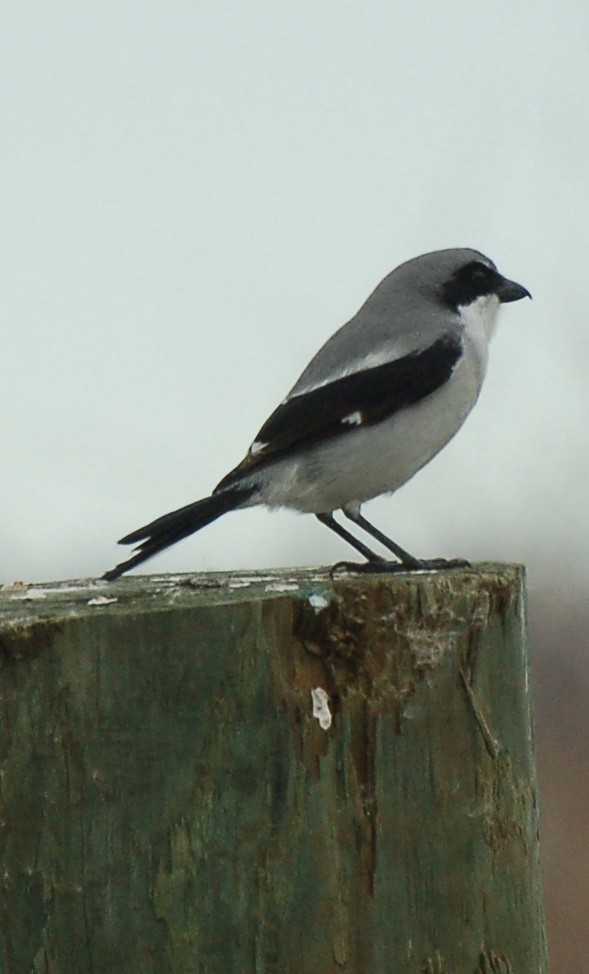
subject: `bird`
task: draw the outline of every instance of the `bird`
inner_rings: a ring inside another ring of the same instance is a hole
[[[430,570],[469,564],[463,559],[418,559],[384,534],[361,514],[361,504],[377,496],[393,493],[429,462],[456,434],[477,401],[487,369],[488,349],[501,305],[532,296],[525,287],[501,275],[494,262],[475,249],[453,248],[430,252],[401,263],[381,281],[356,314],[319,349],[284,400],[264,423],[243,460],[222,479],[210,495],[157,518],[120,539],[120,545],[136,545],[133,555],[102,575],[109,582],[231,511],[261,505],[312,514],[364,557],[362,564],[342,562],[343,567],[359,571]],[[338,511],[364,533],[361,540],[334,517]],[[395,559],[384,558],[370,547],[365,535],[382,545]]]

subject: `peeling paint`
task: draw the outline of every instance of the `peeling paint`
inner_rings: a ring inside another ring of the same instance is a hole
[[[140,970],[152,974],[167,970],[294,971],[298,974],[419,971],[481,974],[546,973],[538,849],[538,804],[532,746],[522,574],[518,568],[489,566],[466,572],[331,579],[327,570],[125,579],[108,588],[118,602],[89,607],[98,584],[44,586],[48,599],[11,604],[9,591],[0,592],[2,786],[0,816],[6,881],[0,895],[5,947],[14,970]],[[481,712],[502,747],[496,759],[489,757],[459,680],[465,667]],[[332,718],[328,734],[311,714],[318,692],[324,719]]]
[[[10,601],[28,601],[43,600],[47,598],[47,593],[39,589],[29,588],[23,591],[19,591],[18,594],[10,594]]]
[[[328,607],[330,600],[325,595],[318,593],[312,593],[308,599],[309,603],[312,607],[317,613]]]

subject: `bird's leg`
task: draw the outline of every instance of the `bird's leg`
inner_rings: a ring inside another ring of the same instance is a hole
[[[402,564],[408,568],[416,568],[420,566],[420,561],[413,556],[395,542],[390,539],[374,526],[356,510],[343,508],[343,512],[346,517],[355,523],[378,541],[398,558]]]
[[[319,513],[315,515],[320,522],[335,532],[340,537],[347,542],[366,558],[370,564],[387,564],[382,558],[367,547],[364,543],[357,539],[334,519],[333,514],[329,513]]]
[[[460,567],[470,567],[470,563],[464,559],[417,559],[400,546],[385,535],[375,527],[355,509],[342,508],[344,515],[373,537],[394,554],[400,560],[401,566],[392,566],[397,570],[401,569],[408,570],[436,570]],[[367,570],[371,569],[367,565]],[[379,565],[378,570],[382,570]]]
[[[317,519],[336,533],[341,538],[346,541],[367,559],[366,563],[357,563],[345,561],[340,561],[333,565],[330,572],[333,578],[339,571],[361,573],[387,573],[405,570],[405,566],[397,562],[390,562],[375,553],[362,542],[356,538],[335,520],[331,513],[316,514]]]

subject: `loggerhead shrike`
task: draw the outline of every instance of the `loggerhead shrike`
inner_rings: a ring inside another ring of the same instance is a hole
[[[486,370],[489,341],[493,333],[500,304],[531,296],[526,288],[501,276],[492,260],[472,249],[446,249],[417,257],[397,267],[378,286],[355,316],[332,336],[309,363],[292,390],[264,424],[242,462],[223,478],[210,496],[161,517],[122,538],[120,544],[138,544],[137,552],[102,576],[109,581],[232,510],[262,504],[271,508],[284,507],[311,514],[353,546],[368,562],[357,569],[377,570],[445,568],[465,561],[418,560],[374,527],[359,513],[363,501],[395,491],[433,458],[457,432],[478,398]],[[391,552],[399,561],[387,562],[333,519],[337,509]]]

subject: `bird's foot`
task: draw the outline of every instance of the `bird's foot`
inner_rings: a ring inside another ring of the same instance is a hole
[[[400,562],[390,561],[384,559],[374,560],[359,563],[342,560],[334,564],[330,570],[330,575],[333,579],[339,574],[362,574],[395,573],[410,570]]]
[[[418,560],[417,565],[409,567],[407,565],[405,570],[411,571],[415,570],[420,571],[432,571],[445,570],[459,568],[472,568],[471,564],[467,559],[461,558],[450,559],[439,558],[435,559],[430,559]]]
[[[406,573],[420,571],[436,571],[460,568],[470,568],[471,564],[468,560],[460,558],[452,559],[437,558],[420,560],[416,559],[409,564],[396,561],[388,561],[384,559],[375,559],[360,563],[345,561],[340,561],[333,565],[330,571],[330,575],[333,579],[340,573],[365,574],[392,573]]]

